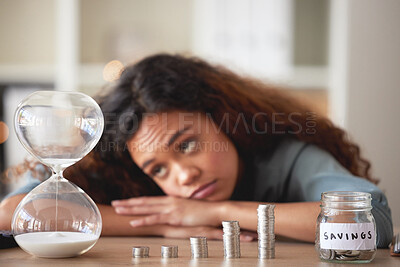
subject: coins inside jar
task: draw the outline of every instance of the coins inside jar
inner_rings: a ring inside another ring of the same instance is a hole
[[[333,261],[340,261],[344,262],[349,261],[355,262],[353,261],[367,261],[377,252],[373,250],[346,250],[324,249],[320,249],[319,252],[320,258],[324,260]]]

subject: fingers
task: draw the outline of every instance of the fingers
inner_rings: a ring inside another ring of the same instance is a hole
[[[170,197],[163,196],[160,196],[156,197],[140,197],[127,199],[119,200],[115,200],[111,202],[111,205],[115,207],[120,206],[142,205],[153,205],[162,204],[166,202],[166,200]]]
[[[145,197],[133,198],[122,200],[115,200],[111,202],[112,206],[114,207],[117,214],[124,215],[145,215],[164,212],[167,210],[165,206],[171,201],[169,201],[170,197],[160,196],[162,197]]]
[[[159,224],[164,224],[168,222],[167,216],[164,214],[155,214],[153,215],[144,217],[144,218],[137,219],[130,221],[130,225],[133,227],[147,226]]]
[[[256,240],[258,238],[258,234],[256,232],[252,231],[248,231],[244,230],[245,231],[241,231],[240,236],[240,240],[246,242],[250,242]]]
[[[222,230],[213,228],[205,232],[205,236],[210,239],[222,240],[223,238],[223,234]]]
[[[240,237],[240,241],[246,242],[250,242],[254,240],[254,237],[253,236],[244,234],[245,235],[241,234]]]
[[[166,208],[162,205],[146,205],[144,206],[118,206],[114,207],[117,214],[124,215],[147,215],[149,214],[160,213],[166,210]]]

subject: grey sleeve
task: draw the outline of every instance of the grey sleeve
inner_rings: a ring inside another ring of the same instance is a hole
[[[40,179],[33,176],[31,171],[27,171],[21,178],[25,181],[25,185],[22,186],[14,191],[13,191],[6,195],[3,199],[4,199],[20,194],[26,194],[28,193],[41,183],[41,180],[45,180],[49,178],[51,174],[45,166],[41,164],[37,164],[34,171],[38,172],[41,178]]]
[[[33,177],[31,172],[29,171],[25,173],[25,174],[22,178],[24,179],[25,183],[24,185],[11,192],[4,197],[3,200],[16,195],[21,194],[26,194],[28,193],[42,182],[38,179]]]
[[[41,183],[37,179],[36,181],[32,180],[27,184],[19,188],[14,191],[11,192],[4,197],[3,200],[16,195],[21,194],[26,194],[30,192],[32,190]]]
[[[377,235],[377,247],[387,247],[391,241],[393,234],[393,227],[390,209],[385,195],[379,188],[367,180],[359,177],[353,176],[336,161],[334,157],[327,152],[313,145],[306,145],[298,155],[293,165],[290,176],[288,190],[289,201],[319,201],[322,192],[331,191],[358,191],[371,193],[373,206],[372,213],[376,221]]]

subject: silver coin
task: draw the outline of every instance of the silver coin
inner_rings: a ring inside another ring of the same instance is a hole
[[[259,248],[258,251],[258,258],[263,259],[271,259],[275,258],[275,249],[267,249]]]
[[[149,247],[145,246],[136,246],[132,248],[132,257],[137,258],[145,258],[149,257]]]
[[[258,239],[258,257],[261,259],[269,259],[275,257],[275,239],[274,228],[275,220],[274,211],[275,205],[271,204],[260,204],[257,209],[258,223],[257,227]]]
[[[356,257],[360,256],[361,252],[362,251],[356,250],[350,250],[346,252],[346,256],[351,257]]]
[[[352,250],[340,251],[336,250],[336,259],[340,260],[351,261],[358,260],[361,253],[357,250]]]
[[[325,260],[331,260],[335,259],[336,255],[335,251],[330,249],[320,249],[319,253],[321,258]]]
[[[161,248],[161,257],[164,258],[177,258],[178,256],[178,246],[164,245],[162,245]]]
[[[240,258],[240,229],[239,222],[237,221],[224,221],[222,222],[223,230],[223,235],[224,253],[224,257],[227,258]]]
[[[190,237],[191,251],[192,258],[208,258],[208,251],[207,238],[205,237]]]

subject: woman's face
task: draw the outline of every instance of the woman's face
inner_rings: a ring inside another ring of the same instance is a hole
[[[167,195],[186,198],[213,200],[226,200],[230,198],[234,190],[239,174],[239,159],[237,151],[234,145],[221,129],[208,117],[201,113],[188,113],[175,111],[177,112],[158,113],[145,116],[137,132],[127,143],[132,159],[148,176],[152,178]]]

